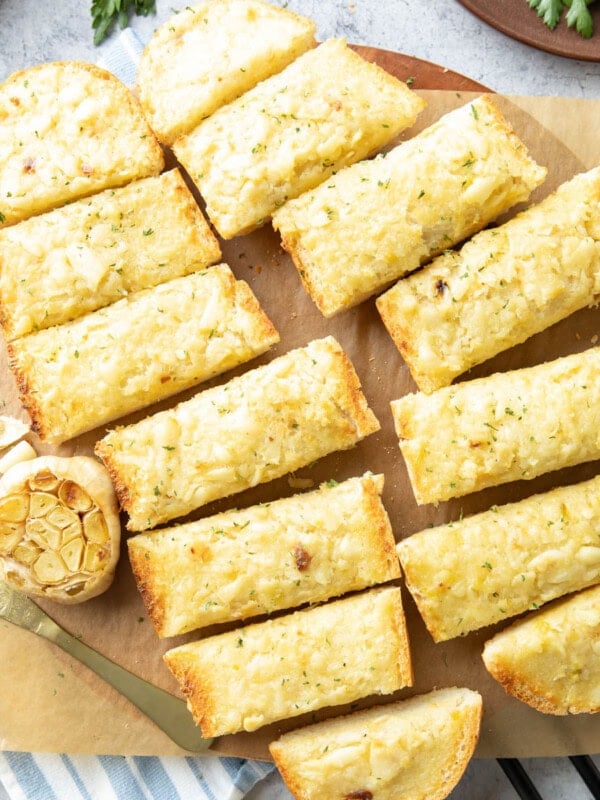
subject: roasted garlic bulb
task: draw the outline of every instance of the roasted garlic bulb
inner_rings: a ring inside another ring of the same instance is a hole
[[[28,594],[46,597],[62,603],[77,603],[102,593],[111,585],[119,555],[121,526],[113,486],[105,468],[93,458],[82,456],[67,457],[41,456],[14,465],[0,478],[0,577],[15,588]]]

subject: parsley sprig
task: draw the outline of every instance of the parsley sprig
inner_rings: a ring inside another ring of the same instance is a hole
[[[131,11],[138,15],[143,16],[156,12],[155,0],[92,0],[91,6],[92,26],[94,30],[94,44],[99,45],[107,35],[114,24],[118,23],[122,29],[128,26]]]
[[[537,10],[538,15],[550,29],[555,29],[565,9],[567,7],[566,20],[568,27],[574,28],[583,38],[590,38],[593,33],[593,19],[587,6],[595,0],[527,0],[529,6]]]

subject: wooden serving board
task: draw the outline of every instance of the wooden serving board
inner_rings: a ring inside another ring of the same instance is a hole
[[[596,474],[598,464],[590,464],[526,483],[512,484],[435,507],[416,505],[393,429],[389,401],[415,389],[407,369],[383,327],[372,300],[331,320],[323,319],[303,290],[296,272],[269,225],[253,234],[222,243],[224,257],[237,276],[249,283],[282,336],[280,344],[267,355],[211,382],[218,383],[317,337],[335,335],[354,362],[368,401],[381,423],[381,430],[352,450],[327,457],[296,475],[317,484],[332,477],[339,480],[369,471],[385,473],[384,499],[397,539],[439,523],[566,482],[574,482]],[[184,754],[156,726],[96,676],[48,643],[0,620],[0,745],[5,749],[54,752],[135,755],[173,755]],[[478,756],[564,755],[600,751],[599,727],[589,718],[550,719],[509,698],[486,673],[480,660],[483,643],[496,629],[438,645],[432,642],[407,592],[403,590],[416,679],[414,688],[394,695],[394,699],[441,686],[463,685],[483,692],[485,712]],[[79,606],[60,606],[44,601],[43,606],[65,628],[121,665],[177,695],[179,689],[161,659],[166,649],[194,638],[194,634],[159,642],[147,618],[132,577],[124,545],[114,584],[105,594]],[[474,81],[432,63],[375,48],[357,47],[357,51],[425,94],[429,104],[410,135],[486,88]],[[534,363],[587,347],[598,323],[597,312],[589,309],[473,371],[472,376]],[[522,107],[497,98],[535,158],[552,168],[543,194],[582,168],[582,161]],[[282,731],[328,715],[346,712],[349,708],[338,708],[238,735],[217,739],[213,753],[268,759],[268,743]],[[205,516],[227,508],[272,500],[295,492],[286,477],[202,509],[195,516]],[[5,413],[23,414],[4,354],[0,349],[0,393]],[[57,448],[39,446],[39,452],[88,453],[105,430],[98,430]],[[560,101],[548,101],[540,110],[556,118]],[[126,420],[139,419],[159,407],[153,407]],[[189,392],[159,406],[164,407],[193,394]],[[386,702],[389,697],[364,702]]]

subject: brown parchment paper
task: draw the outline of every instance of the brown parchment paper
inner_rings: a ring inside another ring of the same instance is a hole
[[[406,366],[387,335],[371,301],[329,321],[322,318],[304,292],[293,267],[270,226],[255,233],[223,244],[224,257],[238,277],[247,280],[280,332],[282,342],[267,355],[212,382],[218,382],[320,336],[334,334],[353,360],[368,400],[381,423],[381,430],[352,450],[329,456],[294,476],[313,480],[315,486],[331,477],[340,480],[369,470],[385,473],[384,500],[398,540],[424,528],[560,485],[590,478],[600,470],[600,463],[591,463],[526,482],[510,484],[436,506],[416,506],[393,429],[389,401],[415,389]],[[43,640],[0,620],[0,743],[3,749],[100,754],[174,755],[184,753],[140,712],[83,666]],[[545,716],[511,698],[487,675],[480,658],[483,644],[501,625],[436,646],[430,638],[407,592],[403,589],[415,675],[415,687],[385,698],[367,699],[359,705],[384,702],[442,686],[460,685],[480,690],[484,698],[484,713],[478,757],[545,756],[600,752],[600,719],[589,715],[567,718]],[[63,607],[48,602],[40,603],[62,626],[126,668],[177,695],[179,689],[161,659],[166,649],[196,637],[192,634],[160,642],[154,633],[135,588],[124,547],[114,585],[103,595],[79,606]],[[600,102],[551,98],[496,97],[503,110],[538,161],[549,167],[549,177],[533,198],[537,200],[577,172],[600,163],[600,140],[597,136]],[[590,347],[600,332],[598,310],[589,308],[472,371],[464,379],[528,365]],[[223,737],[215,741],[211,753],[268,758],[267,744],[282,731],[330,715],[349,711],[347,706],[266,727],[254,733]],[[202,509],[195,516],[287,496],[295,491],[287,477]],[[422,128],[446,111],[476,96],[454,91],[423,91],[429,105],[410,134]],[[0,394],[4,412],[23,417],[4,351],[0,349]],[[105,430],[99,430],[57,448],[43,447],[31,437],[40,452],[88,453]],[[125,420],[140,419],[148,410]]]

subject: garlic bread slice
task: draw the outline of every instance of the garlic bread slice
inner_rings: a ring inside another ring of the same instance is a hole
[[[557,715],[600,712],[600,586],[595,586],[564,599],[542,610],[526,616],[496,635],[485,644],[482,658],[487,670],[504,688],[508,693],[543,713]]]
[[[375,694],[389,694],[412,683],[412,670],[400,588],[385,587],[212,636],[171,649],[164,656],[167,665],[178,681],[204,737],[254,730],[276,720],[293,717],[328,706],[342,705]]]
[[[0,225],[8,225],[104,189],[123,185],[138,178],[158,174],[164,166],[163,153],[143,114],[139,103],[131,91],[111,73],[91,64],[75,61],[45,63],[14,73],[0,87]]]
[[[444,800],[460,779],[469,762],[478,740],[482,713],[482,699],[479,693],[470,689],[453,687],[440,689],[313,724],[284,734],[269,745],[270,752],[288,788],[296,800]]]

